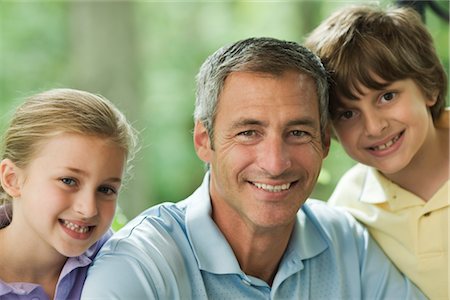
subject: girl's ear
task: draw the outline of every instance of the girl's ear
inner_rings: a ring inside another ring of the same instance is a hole
[[[3,188],[6,193],[15,199],[21,195],[20,191],[19,176],[19,168],[9,159],[3,159],[0,163],[0,181]]]

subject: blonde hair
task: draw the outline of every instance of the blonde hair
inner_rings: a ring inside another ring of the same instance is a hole
[[[305,45],[318,55],[331,75],[332,81],[330,85],[330,111],[339,101],[339,95],[351,99],[356,99],[356,95],[360,93],[359,85],[374,89],[380,89],[392,82],[409,78],[413,80],[427,97],[432,97],[437,93],[437,102],[430,108],[433,119],[436,120],[444,109],[448,83],[446,74],[435,50],[432,37],[423,23],[419,15],[412,8],[389,8],[384,10],[377,6],[364,5],[346,7],[334,13],[314,30],[305,41]],[[376,81],[377,76],[386,82]]]
[[[9,159],[21,168],[25,168],[33,159],[41,144],[47,139],[62,133],[71,133],[96,136],[108,139],[126,152],[127,163],[131,162],[137,148],[137,137],[135,129],[128,123],[124,115],[108,100],[100,96],[84,91],[69,89],[53,89],[29,97],[22,105],[18,107],[5,133],[1,149],[1,159]],[[0,205],[4,205],[5,210],[9,216],[7,204],[11,201],[11,197],[6,193],[0,185]]]

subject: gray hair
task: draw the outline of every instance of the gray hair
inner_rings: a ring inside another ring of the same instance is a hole
[[[315,81],[319,104],[319,108],[322,142],[326,131],[328,119],[328,76],[319,58],[308,49],[294,42],[280,40],[272,38],[249,38],[221,48],[207,58],[196,77],[197,81],[196,101],[194,115],[194,121],[201,121],[207,130],[210,137],[212,139],[218,100],[226,79],[231,72],[242,71],[266,73],[280,77],[285,71],[295,71],[309,76]]]

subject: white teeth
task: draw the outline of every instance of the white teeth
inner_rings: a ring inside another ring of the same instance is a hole
[[[271,192],[278,192],[286,190],[290,188],[291,183],[284,184],[280,185],[270,185],[262,183],[253,183],[255,186],[266,191]]]
[[[374,150],[382,150],[386,149],[390,147],[397,141],[398,141],[401,135],[399,135],[395,137],[391,140],[384,144],[377,146],[373,147]]]
[[[85,233],[89,231],[89,226],[80,226],[71,222],[64,220],[63,223],[64,226],[69,229],[76,232],[81,233]]]

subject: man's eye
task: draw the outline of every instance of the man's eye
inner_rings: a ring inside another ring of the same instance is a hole
[[[299,130],[293,130],[292,132],[291,130],[291,135],[298,137],[302,137],[308,134],[307,133],[307,132]]]
[[[253,130],[248,130],[238,133],[238,135],[248,137],[255,135],[255,131]]]
[[[74,179],[70,178],[61,178],[61,182],[62,182],[67,185],[72,186],[76,184],[76,181]]]

